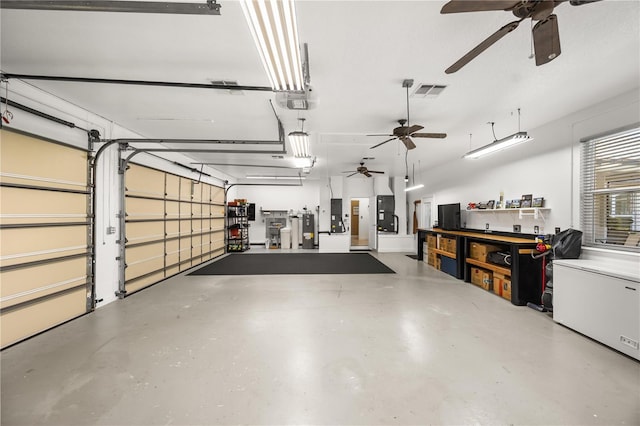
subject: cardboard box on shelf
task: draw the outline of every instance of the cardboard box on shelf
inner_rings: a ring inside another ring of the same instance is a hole
[[[441,270],[441,261],[440,256],[439,258],[436,254],[435,266],[437,270]]]
[[[472,267],[471,270],[471,283],[480,287],[486,290],[490,290],[493,283],[493,275],[491,271],[485,270],[480,268]]]
[[[429,248],[436,248],[437,243],[437,239],[435,235],[427,235],[426,241]]]
[[[431,266],[435,267],[436,265],[437,257],[436,253],[429,253],[427,257],[427,263]]]
[[[502,296],[502,290],[504,279],[509,280],[509,277],[497,272],[494,272],[493,276],[492,291],[497,295]]]
[[[511,281],[510,277],[495,272],[493,281],[494,289],[493,288],[494,293],[498,294],[507,300],[511,300]],[[498,291],[495,291],[497,287]]]
[[[476,260],[483,262],[487,262],[487,257],[488,253],[493,252],[500,251],[504,249],[498,246],[486,244],[475,242],[470,242],[470,252],[469,257]]]
[[[456,240],[451,238],[442,237],[440,240],[440,249],[447,252],[455,254],[456,252]]]

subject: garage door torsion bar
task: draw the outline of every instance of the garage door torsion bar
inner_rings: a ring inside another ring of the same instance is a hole
[[[34,75],[7,73],[3,73],[2,77],[7,79],[14,78],[25,80],[36,80],[91,83],[106,84],[135,85],[163,87],[191,88],[198,89],[230,90],[237,91],[256,91],[273,92],[273,88],[265,86],[254,86],[242,85],[191,83],[158,81],[136,80],[75,77],[56,76]]]

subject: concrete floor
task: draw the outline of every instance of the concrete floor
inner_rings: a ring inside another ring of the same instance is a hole
[[[1,425],[104,425],[323,424],[340,425],[489,424],[640,425],[640,363],[553,322],[549,315],[514,305],[492,294],[453,278],[401,254],[375,254],[398,274],[392,275],[221,276],[177,276],[2,352]]]

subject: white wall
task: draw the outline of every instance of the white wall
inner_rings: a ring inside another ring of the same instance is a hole
[[[287,212],[300,213],[304,212],[304,208],[315,215],[316,225],[318,229],[318,216],[317,207],[320,206],[320,181],[304,180],[302,186],[235,186],[235,194],[233,198],[245,198],[250,203],[255,203],[256,207],[256,218],[255,222],[250,222],[249,235],[250,244],[263,244],[265,241],[266,230],[265,223],[265,216],[261,214],[260,210],[286,210]],[[329,230],[328,222],[325,227],[320,227],[320,230]],[[290,226],[289,220],[286,226]]]
[[[437,204],[461,202],[463,210],[468,203],[499,199],[500,192],[504,191],[505,200],[519,198],[523,194],[545,197],[545,206],[550,208],[545,221],[528,218],[521,220],[517,219],[517,214],[505,213],[462,213],[462,220],[468,228],[484,229],[484,224],[488,222],[492,230],[511,231],[513,224],[521,224],[523,233],[533,233],[533,225],[541,226],[540,233],[553,233],[556,226],[565,229],[571,227],[578,229],[580,225],[580,201],[579,190],[580,158],[580,139],[597,134],[617,129],[640,121],[639,94],[637,90],[620,95],[535,129],[526,129],[535,140],[480,160],[469,160],[459,159],[434,169],[421,171],[426,188],[410,193],[411,201],[433,194],[433,220],[437,219]]]

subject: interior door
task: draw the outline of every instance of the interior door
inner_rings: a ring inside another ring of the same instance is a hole
[[[351,202],[351,233],[350,231],[351,239],[351,245],[356,245],[359,238],[359,217],[360,213],[359,208],[359,201],[352,199]]]

